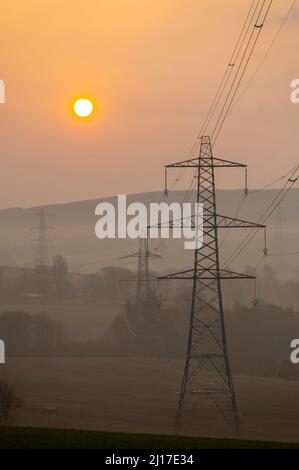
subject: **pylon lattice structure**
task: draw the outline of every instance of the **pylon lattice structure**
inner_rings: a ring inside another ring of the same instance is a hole
[[[37,248],[35,262],[35,266],[49,266],[49,259],[48,242],[49,240],[47,236],[47,231],[52,228],[48,226],[46,222],[46,218],[50,215],[45,212],[43,208],[35,215],[38,217],[38,225],[32,229],[38,231],[38,238],[36,239],[37,243]]]
[[[136,286],[136,290],[133,297],[129,298],[124,302],[123,311],[124,326],[128,334],[136,339],[139,345],[140,350],[147,347],[151,344],[153,346],[159,338],[158,333],[158,313],[157,296],[156,291],[153,287],[153,283],[157,283],[157,277],[152,275],[150,271],[150,260],[160,258],[160,256],[150,251],[148,245],[148,239],[141,237],[139,241],[139,251],[124,257],[121,259],[133,258],[137,258],[138,262],[138,269],[137,274],[122,279],[123,282],[134,282]]]
[[[156,278],[153,279],[150,273],[150,268],[149,264],[151,259],[159,259],[160,256],[150,251],[148,245],[148,238],[142,238],[142,236],[139,240],[139,251],[135,253],[123,257],[120,259],[137,258],[138,260],[138,264],[137,277],[136,275],[126,278],[126,281],[136,281],[136,292],[134,302],[138,304],[143,301],[147,301],[153,297],[153,292],[151,287],[151,283],[154,279],[156,282]]]
[[[194,264],[192,269],[162,276],[158,279],[191,279],[193,283],[187,353],[175,423],[175,433],[180,432],[181,426],[196,416],[205,403],[208,407],[208,400],[214,404],[226,422],[239,434],[239,417],[227,346],[221,286],[221,279],[255,279],[251,276],[220,268],[218,233],[218,228],[244,227],[250,228],[264,227],[261,225],[220,215],[216,213],[215,168],[246,168],[246,165],[233,162],[213,157],[211,142],[209,136],[202,136],[199,157],[169,165],[165,168],[191,168],[196,169],[197,186],[196,203],[203,203],[203,243],[201,247],[194,250]],[[188,221],[194,226],[194,216]],[[186,225],[186,221],[182,219],[182,227]]]

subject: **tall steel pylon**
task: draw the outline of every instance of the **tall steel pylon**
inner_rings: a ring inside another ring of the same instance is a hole
[[[35,266],[49,266],[49,261],[48,242],[47,231],[52,228],[48,226],[46,222],[46,218],[50,215],[45,212],[42,207],[39,212],[35,214],[38,218],[38,226],[31,228],[38,231],[37,246],[36,256],[35,261]]]
[[[253,279],[255,277],[220,268],[220,262],[218,240],[218,229],[239,227],[250,228],[264,227],[262,225],[220,215],[216,213],[215,168],[246,168],[246,165],[229,161],[214,157],[210,139],[207,135],[200,138],[200,151],[198,157],[165,166],[168,168],[187,168],[196,169],[197,186],[196,203],[203,203],[203,243],[201,247],[194,250],[194,264],[192,269],[163,276],[158,279],[178,279],[189,280],[193,282],[187,354],[175,422],[175,433],[179,432],[182,425],[192,418],[199,412],[201,407],[209,401],[213,403],[227,423],[239,434],[239,415],[229,359],[225,326],[221,285],[221,281],[227,279]],[[189,220],[193,228],[196,224],[194,216]],[[177,222],[171,221],[170,226],[178,226]],[[182,227],[188,223],[182,218]]]

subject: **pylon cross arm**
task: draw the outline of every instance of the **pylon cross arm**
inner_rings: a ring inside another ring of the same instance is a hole
[[[219,168],[228,167],[246,168],[247,166],[246,164],[235,162],[214,157],[212,162],[210,158],[201,157],[194,158],[178,162],[171,164],[165,165],[165,168],[190,168],[194,167],[198,168],[199,162],[199,158],[200,158],[200,168],[214,168],[221,167]]]
[[[147,277],[144,276],[144,278],[139,276],[140,277],[138,279],[138,275],[134,274],[136,275],[128,276],[129,277],[119,279],[118,282],[131,282],[136,281],[139,279],[141,283],[142,282],[146,282],[148,281],[153,282],[157,282],[157,277],[154,276],[149,274],[149,276]]]
[[[265,228],[265,225],[253,222],[222,215],[216,213],[216,225],[214,219],[208,211],[204,211],[203,220],[203,228],[234,228]],[[174,219],[167,222],[162,222],[156,225],[148,226],[148,229],[153,228],[164,228],[169,227],[170,229],[179,228],[195,228],[195,214],[190,217],[186,217],[178,219]]]
[[[240,273],[232,271],[221,269],[197,269],[196,271],[193,269],[178,272],[158,277],[159,280],[194,280],[194,278],[201,280],[202,279],[221,279],[225,280],[232,279],[255,279],[255,276],[244,274],[246,273]]]

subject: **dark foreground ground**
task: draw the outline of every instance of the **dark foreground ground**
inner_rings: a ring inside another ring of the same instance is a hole
[[[116,449],[157,449],[161,448],[168,449],[272,449],[299,449],[299,444],[228,439],[217,439],[196,437],[141,434],[117,433],[64,429],[31,428],[3,426],[0,429],[0,449]]]

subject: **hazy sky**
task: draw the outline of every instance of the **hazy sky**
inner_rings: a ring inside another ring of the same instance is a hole
[[[1,0],[0,30],[1,34],[0,63],[0,78],[5,79],[7,104],[0,105],[1,191],[0,207],[25,206],[94,198],[115,194],[156,190],[163,187],[163,164],[185,158],[201,125],[242,25],[251,0]],[[296,7],[266,62],[248,91],[227,122],[215,150],[215,155],[248,163],[251,186],[260,186],[280,175],[298,162],[298,133],[299,107],[290,103],[290,81],[299,77],[299,11]],[[247,77],[251,75],[275,34],[292,1],[276,0]],[[71,103],[74,97],[83,94],[93,97],[96,103],[96,112],[91,119],[84,121],[75,118],[71,112]],[[241,183],[239,170],[229,170],[229,177],[222,170],[217,181],[220,187],[238,187]]]

